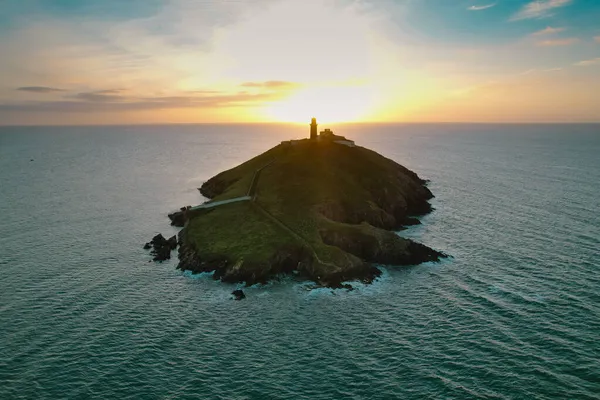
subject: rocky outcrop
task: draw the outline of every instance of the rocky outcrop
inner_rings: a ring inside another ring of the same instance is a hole
[[[153,256],[153,260],[161,262],[171,258],[171,251],[177,247],[178,243],[177,238],[175,235],[166,240],[162,234],[157,234],[152,240],[144,245],[144,249],[152,249],[151,253]]]
[[[338,247],[349,253],[354,255],[367,262],[391,265],[413,265],[429,261],[437,261],[446,255],[409,239],[402,238],[393,232],[386,231],[370,227],[361,227],[361,229],[355,226],[344,226],[335,228],[323,229],[319,232],[324,243]]]
[[[223,192],[226,188],[230,186],[239,180],[239,178],[229,179],[223,179],[222,175],[220,174],[205,182],[202,186],[198,189],[203,196],[207,198],[212,198]]]
[[[231,294],[233,295],[234,300],[238,300],[237,301],[244,299],[246,297],[244,293],[241,289],[236,289],[238,290],[234,290]]]
[[[168,214],[168,217],[171,221],[171,225],[179,227],[183,227],[184,226],[186,221],[189,219],[189,215],[191,206],[187,205],[189,206],[181,207],[180,210],[172,213]]]

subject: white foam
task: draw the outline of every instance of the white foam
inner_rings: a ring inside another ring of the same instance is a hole
[[[209,278],[212,279],[215,271],[207,272],[196,273],[192,273],[192,271],[186,270],[187,271],[183,271],[182,275],[189,278],[194,279],[205,279]]]
[[[334,289],[325,287],[316,287],[314,282],[310,281],[304,281],[294,285],[294,289],[299,296],[303,297],[307,300],[330,297],[350,298],[354,298],[366,295],[370,296],[383,294],[388,292],[390,282],[394,281],[386,267],[377,266],[383,273],[371,283],[365,284],[359,281],[351,281],[341,282],[344,284],[349,284],[353,287],[353,291],[343,288]]]

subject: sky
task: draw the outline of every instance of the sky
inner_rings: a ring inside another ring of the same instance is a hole
[[[323,122],[600,122],[600,0],[126,0],[0,0],[0,125],[267,122],[308,122],[313,115]]]

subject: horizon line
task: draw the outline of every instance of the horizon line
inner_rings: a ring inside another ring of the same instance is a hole
[[[265,121],[263,122],[193,122],[189,123],[185,122],[135,123],[93,124],[0,124],[0,128],[15,127],[124,127],[147,126],[183,126],[206,125],[304,125],[304,123],[294,122]],[[521,122],[476,122],[470,121],[448,122],[402,121],[358,121],[356,122],[324,122],[324,124],[339,125],[595,125],[600,124],[600,121],[565,121],[533,122],[529,121]]]

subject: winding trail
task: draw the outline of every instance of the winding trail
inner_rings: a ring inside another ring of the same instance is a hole
[[[268,163],[255,171],[251,184],[247,193],[247,197],[251,197],[254,202],[256,195],[256,189],[258,185],[258,181],[262,170],[268,167],[274,163],[277,159],[273,159]]]
[[[248,196],[244,196],[240,197],[224,200],[206,203],[192,207],[189,209],[192,210],[204,209],[213,208],[222,205],[237,202],[244,201],[248,201],[252,199],[252,197]]]
[[[275,224],[306,245],[311,251],[315,260],[321,264],[336,268],[336,265],[328,262],[323,261],[320,259],[311,243],[310,243],[286,224],[266,210],[256,201],[257,197],[256,192],[261,172],[266,168],[273,164],[277,159],[277,157],[255,171],[246,196],[242,196],[235,198],[206,203],[196,206],[190,208],[190,210],[206,209],[243,201],[251,201],[254,207],[261,213]]]
[[[209,202],[199,205],[191,207],[190,210],[206,209],[211,208],[217,207],[223,205],[237,202],[254,200],[256,189],[261,171],[277,160],[274,159],[268,163],[255,171],[254,175],[248,190],[247,195],[229,199],[217,201]]]
[[[306,245],[312,253],[315,260],[321,264],[336,268],[336,265],[328,262],[322,261],[317,254],[313,246],[304,238],[283,222],[263,208],[259,203],[253,200],[253,205],[265,216],[278,226]]]
[[[253,205],[265,216],[278,226],[303,243],[310,249],[315,259],[321,264],[336,268],[337,266],[331,263],[322,261],[317,254],[312,244],[282,221],[263,208],[257,200],[256,191],[260,175],[261,171],[273,164],[278,159],[273,159],[271,162],[256,170],[250,187],[248,193],[252,200]]]

